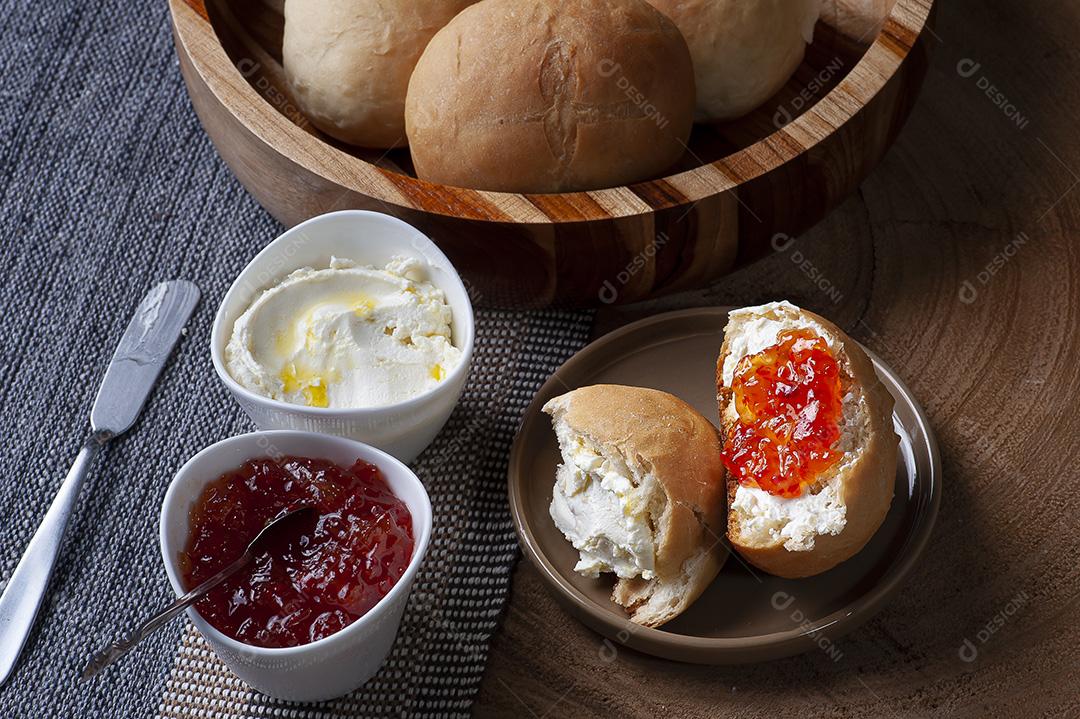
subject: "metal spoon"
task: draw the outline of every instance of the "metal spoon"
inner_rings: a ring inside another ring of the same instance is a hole
[[[300,520],[316,512],[314,507],[306,506],[285,512],[269,522],[248,545],[244,553],[236,560],[177,600],[168,607],[135,629],[123,640],[116,642],[97,654],[87,663],[81,675],[82,679],[91,678],[125,655],[147,636],[168,623],[187,608],[251,562],[264,551],[271,541],[295,531]]]

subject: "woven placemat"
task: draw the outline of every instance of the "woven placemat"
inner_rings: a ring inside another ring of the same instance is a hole
[[[283,703],[249,690],[233,676],[193,628],[185,634],[160,707],[160,717],[307,717],[466,716],[485,667],[488,641],[497,626],[509,587],[510,573],[518,551],[506,497],[506,465],[515,429],[533,394],[563,359],[577,349],[589,330],[585,316],[551,313],[527,316],[509,312],[483,311],[478,315],[478,343],[474,368],[460,405],[436,441],[413,466],[428,490],[434,510],[434,529],[429,553],[419,572],[395,645],[382,669],[361,691],[342,699],[307,708]]]
[[[250,258],[281,230],[230,175],[199,126],[182,87],[163,2],[52,0],[46,3],[0,0],[0,69],[4,77],[0,106],[0,309],[4,340],[0,345],[0,412],[6,438],[0,445],[0,582],[8,578],[88,431],[87,417],[108,360],[139,299],[159,280],[192,279],[204,292],[201,303],[138,424],[106,450],[87,480],[52,586],[15,674],[0,690],[0,717],[282,716],[465,715],[483,671],[487,643],[506,601],[509,573],[517,555],[505,494],[505,465],[512,435],[527,403],[542,381],[586,339],[590,317],[582,313],[480,311],[475,363],[461,404],[436,442],[415,464],[430,492],[436,515],[431,549],[416,582],[398,642],[382,672],[354,697],[312,708],[268,702],[228,674],[185,622],[175,622],[93,682],[78,682],[77,671],[94,650],[171,598],[157,546],[157,515],[169,480],[188,457],[217,440],[253,428],[214,376],[208,353],[211,318],[228,285]]]

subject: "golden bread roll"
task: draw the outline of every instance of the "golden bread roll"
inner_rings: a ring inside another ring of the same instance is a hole
[[[287,81],[300,108],[316,127],[331,136],[349,144],[372,148],[389,148],[405,144],[404,106],[409,79],[417,60],[434,34],[474,0],[286,0],[283,46],[283,63]]]
[[[484,0],[466,9],[436,34],[418,62],[410,82],[406,107],[406,126],[416,172],[424,180],[463,187],[509,192],[552,193],[609,187],[644,180],[663,173],[682,156],[692,125],[694,82],[690,54],[678,28],[643,0]]]
[[[782,88],[802,61],[819,15],[821,0],[648,0],[658,9],[672,19],[686,37],[694,62],[697,96],[696,120],[701,121],[728,120],[743,116],[762,104]]]

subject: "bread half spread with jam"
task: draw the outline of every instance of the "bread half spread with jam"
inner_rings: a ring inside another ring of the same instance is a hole
[[[860,346],[827,320],[784,301],[731,311],[717,365],[716,380],[723,441],[722,455],[727,475],[727,536],[733,547],[753,565],[769,573],[789,579],[823,573],[860,552],[881,525],[892,502],[898,444],[892,421],[893,398],[878,379],[872,362]]]

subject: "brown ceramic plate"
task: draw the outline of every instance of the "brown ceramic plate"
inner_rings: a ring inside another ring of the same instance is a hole
[[[548,512],[560,452],[548,418],[540,409],[548,399],[575,388],[603,382],[657,388],[679,396],[715,422],[715,364],[729,308],[702,308],[658,315],[627,326],[598,339],[569,360],[543,386],[527,411],[512,449],[509,470],[509,498],[523,553],[537,566],[553,591],[575,617],[616,643],[661,657],[694,663],[729,664],[775,659],[815,648],[839,656],[835,641],[879,611],[900,586],[926,545],[940,502],[941,464],[936,443],[925,416],[903,383],[871,353],[879,376],[895,398],[894,423],[901,440],[893,505],[881,528],[863,551],[837,568],[811,579],[785,580],[762,573],[732,554],[712,586],[681,616],[657,630],[633,625],[609,598],[613,578],[588,579],[572,572],[578,554],[554,525]]]

